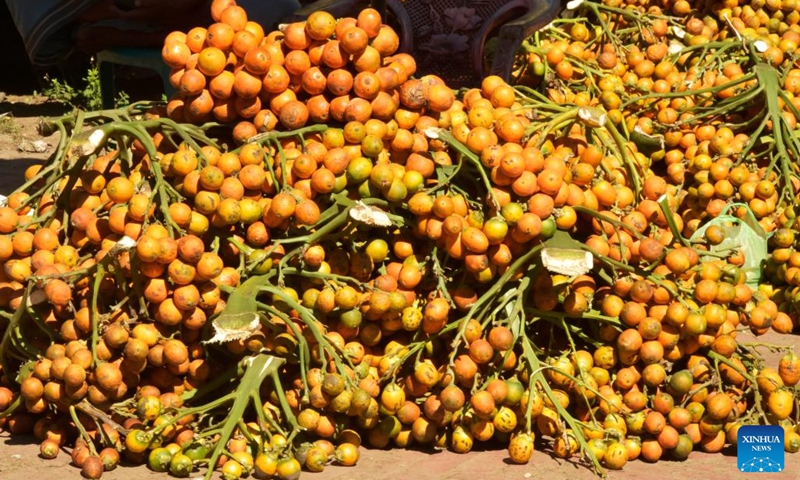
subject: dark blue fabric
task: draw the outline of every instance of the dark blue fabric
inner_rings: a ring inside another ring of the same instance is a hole
[[[77,24],[76,19],[100,0],[6,0],[14,22],[22,37],[29,57],[34,65],[46,66],[58,64],[66,55],[76,48],[75,33],[79,28],[94,26],[111,27],[122,31],[145,32],[157,32],[161,27],[151,24],[112,18],[93,23]],[[240,0],[236,3],[247,11],[249,19],[258,22],[269,32],[283,18],[300,8],[298,0]]]

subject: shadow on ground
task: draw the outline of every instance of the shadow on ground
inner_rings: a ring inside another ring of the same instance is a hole
[[[24,174],[26,169],[30,166],[36,164],[42,164],[43,160],[35,159],[20,158],[6,164],[0,164],[0,195],[7,196],[21,186],[25,180]]]
[[[29,102],[21,101],[13,101],[7,97],[0,100],[0,114],[9,114],[16,118],[60,116],[70,111],[71,108],[62,104],[53,102],[47,102],[33,101]],[[22,97],[25,98],[34,98],[32,97]]]

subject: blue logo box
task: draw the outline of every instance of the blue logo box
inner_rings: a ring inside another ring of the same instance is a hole
[[[737,451],[738,467],[741,472],[754,473],[771,473],[782,472],[785,468],[784,439],[784,431],[782,427],[773,425],[747,425],[739,428],[738,432]]]

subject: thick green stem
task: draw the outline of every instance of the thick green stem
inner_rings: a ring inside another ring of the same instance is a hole
[[[579,424],[564,408],[554,394],[547,380],[543,375],[542,365],[532,347],[532,343],[525,335],[523,338],[523,347],[525,358],[530,364],[533,370],[533,376],[539,379],[539,383],[543,388],[545,393],[550,399],[559,415],[571,428],[584,454],[589,458],[593,465],[595,472],[604,477],[606,476],[605,471],[589,446],[584,437]]]

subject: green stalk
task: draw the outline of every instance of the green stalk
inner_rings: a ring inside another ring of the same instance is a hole
[[[531,345],[531,342],[527,336],[523,336],[523,347],[526,359],[529,361],[534,371],[533,377],[538,378],[546,394],[550,399],[559,415],[571,428],[583,452],[592,462],[595,472],[604,477],[606,476],[605,471],[587,443],[585,439],[578,423],[564,408],[558,400],[553,394],[552,390],[542,372],[542,366]]]
[[[448,325],[439,333],[440,335],[460,325],[459,330],[452,343],[452,348],[455,353],[459,344],[464,339],[468,320],[473,317],[476,311],[483,305],[493,300],[500,290],[505,287],[511,277],[538,254],[544,247],[543,243],[534,247],[511,264],[506,271],[470,308],[466,315],[457,321]]]
[[[69,412],[73,422],[78,430],[80,436],[84,441],[88,447],[91,453],[96,456],[97,454],[92,438],[90,437],[82,424],[79,419],[74,405],[69,405]]]
[[[669,202],[666,194],[661,196],[657,202],[661,208],[664,214],[671,232],[675,238],[684,246],[691,247],[689,240],[684,238],[678,228],[669,205]]]
[[[243,416],[248,406],[253,399],[251,392],[258,391],[266,377],[277,373],[278,367],[284,363],[283,359],[265,354],[260,354],[256,356],[248,358],[245,372],[240,381],[236,391],[232,393],[233,399],[233,404],[230,408],[220,432],[220,437],[209,459],[208,468],[204,476],[206,480],[210,479],[214,472],[214,467],[222,454],[226,444],[236,428],[239,421]],[[261,409],[261,404],[256,407]]]
[[[13,341],[12,336],[14,332],[18,329],[23,320],[25,309],[23,308],[19,308],[15,310],[13,317],[9,321],[2,338],[0,341],[0,364],[3,368],[3,372],[12,372],[13,370],[6,361],[6,354],[11,354],[9,348]],[[28,300],[32,287],[31,282],[29,282],[25,290],[21,299],[21,305],[27,305]]]
[[[444,142],[452,147],[459,153],[462,158],[467,158],[477,169],[493,205],[491,205],[499,211],[500,207],[500,203],[497,199],[494,193],[492,184],[478,156],[463,144],[457,140],[447,131],[443,129],[436,129],[435,135]]]

